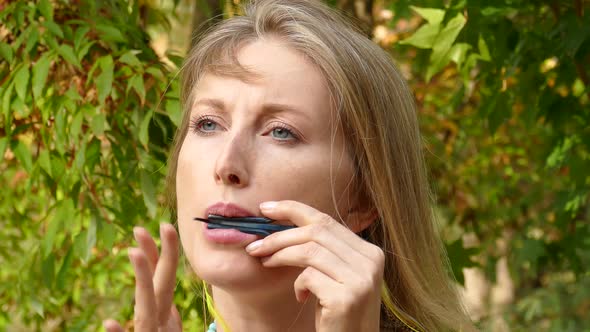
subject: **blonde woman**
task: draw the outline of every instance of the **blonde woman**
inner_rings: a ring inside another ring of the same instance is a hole
[[[264,0],[252,2],[244,8],[245,15],[225,20],[206,33],[189,53],[182,69],[182,100],[184,115],[170,160],[170,186],[175,197],[179,234],[184,254],[198,277],[208,286],[215,322],[208,330],[222,332],[265,331],[439,331],[472,329],[448,273],[447,259],[434,224],[413,96],[388,55],[320,1]],[[135,331],[181,331],[181,319],[172,302],[179,247],[174,226],[161,226],[162,251],[160,257],[153,238],[142,228],[134,230],[139,246],[128,251],[136,274]],[[210,214],[228,217],[263,216],[294,227],[263,237],[231,229],[211,229],[193,218],[207,218]],[[111,320],[104,322],[108,332],[123,331],[117,323]]]

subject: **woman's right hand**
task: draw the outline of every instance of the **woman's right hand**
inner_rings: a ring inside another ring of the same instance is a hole
[[[176,272],[179,256],[179,246],[177,232],[171,224],[162,224],[160,228],[161,246],[163,247],[159,256],[157,245],[147,230],[140,227],[134,227],[134,236],[140,248],[129,248],[128,255],[134,268],[136,284],[135,291],[134,324],[134,332],[182,332],[182,324],[180,316],[173,302],[174,292],[176,284]],[[124,330],[118,322],[110,319],[102,322],[107,332],[123,332]]]

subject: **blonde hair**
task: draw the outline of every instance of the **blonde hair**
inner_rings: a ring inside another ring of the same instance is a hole
[[[237,60],[237,52],[244,44],[266,37],[278,38],[313,62],[325,76],[347,141],[347,146],[356,166],[357,181],[371,205],[378,213],[378,220],[362,234],[364,238],[383,249],[386,254],[384,281],[382,289],[382,320],[401,321],[413,330],[433,331],[450,330],[468,330],[472,328],[463,308],[449,271],[448,260],[435,224],[422,149],[422,144],[413,96],[388,54],[367,38],[338,13],[319,1],[303,0],[259,0],[250,2],[244,9],[244,14],[221,22],[207,31],[187,56],[182,71],[182,83],[181,98],[184,114],[170,159],[169,188],[172,199],[171,206],[175,206],[175,180],[178,155],[188,129],[190,108],[197,83],[205,72],[248,79],[247,69],[240,66]]]

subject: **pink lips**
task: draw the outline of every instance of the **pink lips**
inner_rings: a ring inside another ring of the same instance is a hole
[[[227,217],[240,217],[255,216],[255,214],[251,212],[246,209],[232,203],[228,203],[218,202],[208,207],[206,211],[206,217],[211,214],[220,215]]]
[[[234,229],[208,229],[206,223],[203,223],[203,234],[208,241],[219,244],[238,244],[245,245],[258,239],[259,237],[255,235],[243,233]],[[204,218],[211,214],[220,215],[228,217],[239,217],[254,216],[257,215],[235,204],[219,202],[207,207]]]

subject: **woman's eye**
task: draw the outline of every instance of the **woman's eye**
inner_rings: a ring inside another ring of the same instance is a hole
[[[192,130],[197,134],[204,135],[214,134],[212,133],[221,129],[219,124],[211,118],[207,117],[200,117],[193,120],[191,126]]]
[[[202,120],[198,125],[201,130],[206,131],[213,131],[217,129],[217,124],[214,122],[210,120]]]
[[[295,137],[292,132],[285,128],[279,128],[274,128],[271,133],[273,135],[271,136],[280,140],[285,140],[294,139]]]

